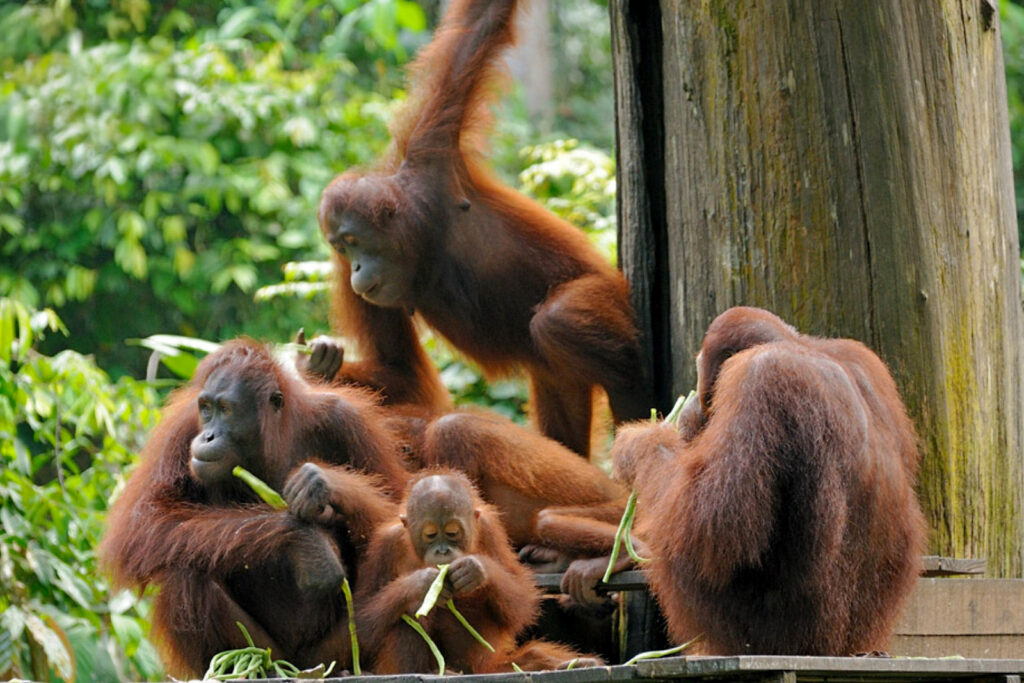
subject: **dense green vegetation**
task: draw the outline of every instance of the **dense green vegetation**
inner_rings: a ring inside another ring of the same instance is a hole
[[[111,3],[108,29],[120,37],[128,25],[155,28],[154,36],[140,32],[129,39],[97,40],[98,26],[73,24],[57,48],[40,55],[19,55],[6,61],[0,122],[0,232],[4,232],[0,291],[27,303],[57,307],[73,335],[60,343],[98,354],[112,371],[138,373],[144,356],[124,346],[124,339],[164,331],[218,339],[245,333],[275,338],[293,332],[310,314],[283,303],[252,304],[253,290],[279,277],[282,262],[323,255],[314,210],[319,193],[336,169],[367,161],[386,143],[385,121],[395,89],[382,81],[371,91],[368,69],[362,71],[344,54],[306,55],[292,37],[308,23],[313,33],[329,24],[320,14],[310,15],[297,31],[281,25],[279,40],[269,41],[271,5],[222,10],[212,25],[201,27],[179,9],[161,17],[135,16],[146,3]],[[388,75],[416,41],[398,38],[426,26],[422,12],[412,2],[376,2],[362,7],[392,9],[394,23],[379,28],[372,22],[362,40],[350,40],[359,56]],[[17,26],[41,7],[32,5],[9,11],[0,28]],[[390,38],[373,40],[374,30]]]
[[[61,680],[70,680],[73,668],[81,681],[153,678],[162,671],[151,646],[145,639],[147,605],[128,592],[112,594],[96,563],[94,549],[103,532],[105,511],[111,496],[118,488],[146,432],[157,420],[158,404],[155,388],[125,376],[115,382],[88,357],[67,349],[50,356],[36,352],[35,345],[44,334],[59,337],[66,329],[52,310],[35,311],[12,299],[0,298],[0,539],[0,678],[11,672],[36,680],[48,680],[50,668]]]

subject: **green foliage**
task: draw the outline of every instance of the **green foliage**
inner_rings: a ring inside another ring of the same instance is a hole
[[[525,422],[525,410],[528,398],[528,391],[525,381],[520,378],[512,378],[487,381],[476,365],[455,353],[445,344],[431,336],[426,339],[426,347],[432,359],[441,369],[441,380],[457,404],[472,404],[484,406],[510,419],[520,422]]]
[[[550,142],[524,148],[521,153],[528,165],[519,174],[522,192],[542,202],[552,212],[584,230],[608,258],[614,262],[616,255],[616,186],[614,161],[603,151],[590,147],[581,146],[577,140],[569,139]]]
[[[157,678],[161,670],[152,646],[145,640],[147,605],[128,592],[110,595],[109,586],[98,569],[94,550],[103,532],[105,512],[145,434],[157,418],[157,397],[151,387],[125,377],[115,383],[89,358],[69,350],[45,357],[31,346],[47,331],[63,330],[53,311],[34,311],[8,298],[0,299],[0,585],[0,673],[44,680],[72,680],[72,661],[79,681]]]
[[[0,71],[0,293],[35,306],[54,306],[72,331],[72,348],[97,353],[107,369],[141,375],[144,357],[119,341],[160,331],[210,339],[250,336],[283,339],[311,320],[328,321],[322,297],[300,308],[274,297],[257,305],[251,294],[279,280],[281,263],[323,258],[325,251],[314,221],[319,192],[335,172],[375,158],[387,142],[385,124],[403,76],[399,67],[428,37],[423,9],[411,0],[284,0],[159,3],[142,0],[55,0],[18,3],[0,1]],[[605,2],[552,8],[559,76],[573,94],[609,79]],[[574,112],[593,112],[607,133],[610,114],[593,97],[610,99],[610,84],[561,107],[563,129],[590,129]],[[285,289],[311,294],[324,287],[286,273]],[[501,127],[525,134],[521,111]],[[51,339],[41,350],[57,351]]]
[[[59,24],[70,27],[60,50],[20,62],[4,61],[0,105],[0,294],[59,309],[77,349],[101,352],[115,370],[138,369],[139,353],[118,349],[117,340],[158,330],[208,338],[227,338],[244,332],[254,336],[279,337],[295,332],[302,312],[273,303],[256,306],[251,293],[279,278],[280,263],[324,256],[315,216],[320,191],[337,171],[375,157],[387,142],[385,122],[395,93],[371,94],[353,61],[325,56],[294,58],[303,22],[271,31],[272,19],[297,3],[282,2],[223,9],[219,26],[176,42],[163,35],[88,46],[77,26],[89,12]],[[421,28],[425,20],[409,3],[386,0],[342,2],[346,40],[363,45],[385,43],[394,62],[407,52],[396,33],[402,26]],[[66,3],[1,8],[7,19],[27,13],[53,13]],[[312,3],[304,3],[303,16],[312,16]],[[131,3],[113,3],[119,13]],[[269,32],[278,42],[260,42]],[[312,311],[326,321],[326,310]]]
[[[191,378],[200,361],[201,357],[192,352],[197,351],[204,355],[216,351],[220,345],[206,340],[176,335],[157,334],[140,340],[127,340],[131,343],[150,349],[164,366],[168,368],[176,378],[187,380]],[[156,375],[155,368],[152,368],[152,377]],[[147,375],[151,374],[148,368]]]
[[[555,127],[561,134],[584,139],[603,149],[611,149],[614,144],[614,92],[608,0],[590,0],[581,2],[551,2],[555,91],[559,93]]]
[[[283,296],[291,296],[303,299],[312,299],[319,294],[326,293],[329,289],[329,279],[334,268],[330,260],[320,261],[288,262],[283,266],[284,278],[283,282],[261,287],[255,294],[256,301],[266,301]]]
[[[0,34],[6,37],[0,45],[0,61],[19,61],[45,52],[66,51],[78,40],[86,45],[156,36],[172,39],[194,36],[203,42],[244,38],[258,44],[274,44],[283,47],[290,68],[302,68],[320,56],[349,59],[361,63],[377,63],[377,76],[385,67],[402,63],[425,40],[426,18],[420,6],[412,0],[268,0],[258,2],[193,0],[151,4],[149,0],[37,0],[29,2],[0,1]]]
[[[1004,62],[1007,81],[1007,91],[1014,176],[1019,236],[1024,244],[1024,223],[1020,218],[1024,211],[1024,7],[1008,0],[999,0]]]

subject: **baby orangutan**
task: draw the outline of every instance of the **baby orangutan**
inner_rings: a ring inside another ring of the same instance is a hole
[[[360,582],[355,599],[360,642],[367,646],[371,669],[378,674],[433,672],[436,664],[423,638],[402,620],[402,615],[413,615],[439,571],[437,564],[450,565],[442,594],[432,612],[418,620],[445,657],[449,670],[462,673],[489,673],[513,671],[513,662],[525,671],[563,668],[576,659],[576,667],[603,665],[596,657],[582,657],[565,646],[536,639],[516,648],[516,636],[536,619],[541,597],[528,570],[519,563],[495,512],[483,502],[465,475],[452,470],[430,470],[417,477],[408,492],[399,521],[378,529],[361,563]],[[496,649],[492,653],[476,640],[445,606],[449,598],[466,619]]]

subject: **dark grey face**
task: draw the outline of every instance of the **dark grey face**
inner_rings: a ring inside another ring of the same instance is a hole
[[[363,218],[351,213],[346,213],[335,228],[328,231],[327,238],[331,245],[350,265],[350,285],[353,291],[369,303],[382,307],[403,307],[409,304],[409,289],[408,280],[414,269],[413,264],[403,263],[399,253],[383,235],[381,230],[376,228]]]
[[[474,508],[471,498],[463,491],[453,486],[442,477],[429,477],[419,482],[414,486],[407,504],[407,515],[402,519],[409,532],[411,541],[419,556],[426,565],[447,564],[469,553],[473,547],[476,520],[479,514]]]
[[[415,520],[415,524],[410,524],[409,530],[412,537],[414,546],[426,565],[434,565],[450,563],[466,554],[468,545],[467,540],[471,537],[471,533],[467,533],[467,518],[462,516],[429,514]]]
[[[257,395],[242,378],[237,377],[233,368],[226,368],[212,372],[197,399],[201,432],[192,440],[190,467],[193,475],[207,486],[231,480],[233,468],[238,464],[251,470],[263,458],[260,429],[260,407]],[[280,392],[274,392],[270,399],[272,410],[278,411],[284,403]]]

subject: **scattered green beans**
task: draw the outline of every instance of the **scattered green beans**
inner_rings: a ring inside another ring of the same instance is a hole
[[[268,678],[272,673],[285,678],[311,678],[315,677],[324,678],[334,669],[334,661],[326,669],[322,663],[314,669],[304,670],[285,660],[273,660],[270,648],[257,648],[246,628],[239,622],[235,622],[248,642],[248,647],[223,651],[213,656],[203,679],[222,681]]]
[[[333,669],[336,663],[332,661],[328,666],[321,664],[312,669],[304,670],[285,660],[272,660],[270,649],[255,648],[249,633],[240,622],[236,622],[249,644],[247,648],[223,651],[214,656],[204,679],[225,680],[238,680],[250,678],[265,678],[272,674],[285,678],[295,678],[300,676],[304,678],[325,678]],[[239,478],[254,490],[262,500],[278,510],[286,510],[288,506],[282,497],[271,487],[241,466],[235,466],[232,471],[233,475]],[[345,596],[349,628],[352,644],[353,672],[360,676],[359,649],[354,620],[354,609],[350,586],[346,577],[341,586]]]
[[[445,665],[444,658],[436,644],[430,637],[416,619],[426,615],[433,609],[442,590],[449,566],[448,564],[437,565],[439,572],[429,588],[420,606],[415,613],[416,620],[408,615],[402,615],[403,620],[418,632],[427,644],[439,665],[439,675],[443,675]],[[474,628],[455,606],[454,602],[451,598],[446,601],[447,608],[459,622],[474,638],[491,652],[495,652],[495,648]],[[512,662],[513,667],[518,667]]]

